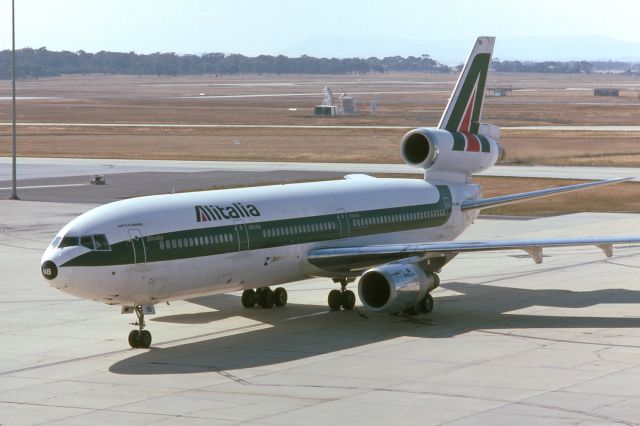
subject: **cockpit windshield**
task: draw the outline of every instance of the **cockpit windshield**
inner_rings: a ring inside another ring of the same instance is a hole
[[[75,236],[67,236],[63,237],[58,247],[59,248],[63,248],[67,247],[78,246],[79,244],[79,237]]]
[[[98,234],[97,235],[81,236],[71,236],[67,235],[61,238],[56,236],[51,245],[54,247],[61,248],[79,246],[85,247],[91,250],[104,251],[110,251],[110,246],[105,234]]]

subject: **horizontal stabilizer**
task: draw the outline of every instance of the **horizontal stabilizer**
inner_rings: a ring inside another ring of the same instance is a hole
[[[503,196],[487,198],[476,200],[468,200],[463,202],[461,206],[461,211],[477,209],[482,209],[516,203],[532,199],[541,198],[563,193],[618,183],[631,180],[633,177],[622,178],[565,186],[522,193]]]

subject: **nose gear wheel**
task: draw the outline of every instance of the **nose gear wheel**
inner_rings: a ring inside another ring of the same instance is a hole
[[[144,311],[142,305],[137,305],[133,308],[137,317],[137,321],[131,324],[138,326],[138,329],[133,329],[129,334],[128,339],[129,345],[133,348],[149,348],[152,341],[152,337],[149,331],[144,329],[145,325],[144,316]]]

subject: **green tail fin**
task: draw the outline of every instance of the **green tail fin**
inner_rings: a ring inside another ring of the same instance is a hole
[[[482,110],[486,80],[495,41],[495,37],[478,37],[471,53],[460,76],[447,106],[438,126],[440,128],[451,132],[478,133],[480,119]]]

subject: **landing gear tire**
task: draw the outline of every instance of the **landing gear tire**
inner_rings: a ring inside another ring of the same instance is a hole
[[[332,311],[339,310],[342,304],[342,293],[338,290],[334,289],[329,292],[328,299],[328,303],[329,307]]]
[[[247,290],[243,291],[242,295],[241,300],[243,307],[248,308],[252,308],[255,306],[257,297],[256,292],[252,289]]]
[[[342,301],[341,305],[344,310],[351,310],[355,307],[356,299],[354,292],[350,290],[345,290],[347,291],[342,292],[341,297],[342,295]]]
[[[274,300],[275,306],[280,307],[282,307],[286,305],[288,298],[287,292],[284,288],[280,287],[279,287],[275,289],[274,294]]]
[[[429,313],[433,311],[434,305],[433,297],[429,294],[428,293],[424,300],[423,312],[425,313]]]
[[[269,287],[261,289],[260,290],[258,297],[258,303],[259,303],[261,307],[268,309],[272,308],[274,305],[274,293]]]
[[[128,337],[128,341],[129,345],[133,348],[139,348],[140,346],[140,331],[136,329],[132,330],[131,330]]]
[[[137,317],[137,321],[131,325],[138,325],[138,329],[131,330],[128,337],[128,341],[129,345],[133,348],[149,348],[151,344],[152,340],[151,334],[148,330],[144,330],[145,325],[144,316],[144,311],[142,305],[137,305],[133,308]]]
[[[152,338],[151,333],[147,330],[143,330],[140,334],[139,342],[140,348],[149,348],[151,344],[152,340]]]
[[[340,283],[341,289],[339,290],[335,289],[330,291],[328,297],[328,302],[329,308],[333,311],[342,309],[347,310],[351,310],[355,307],[356,297],[353,291],[349,290],[346,290],[346,287],[349,282],[353,281],[353,279],[344,278],[342,279],[334,279],[334,282]]]
[[[432,312],[434,305],[433,297],[428,293],[420,302],[419,301],[413,309],[412,307],[410,312],[408,312],[410,315],[425,314]]]

